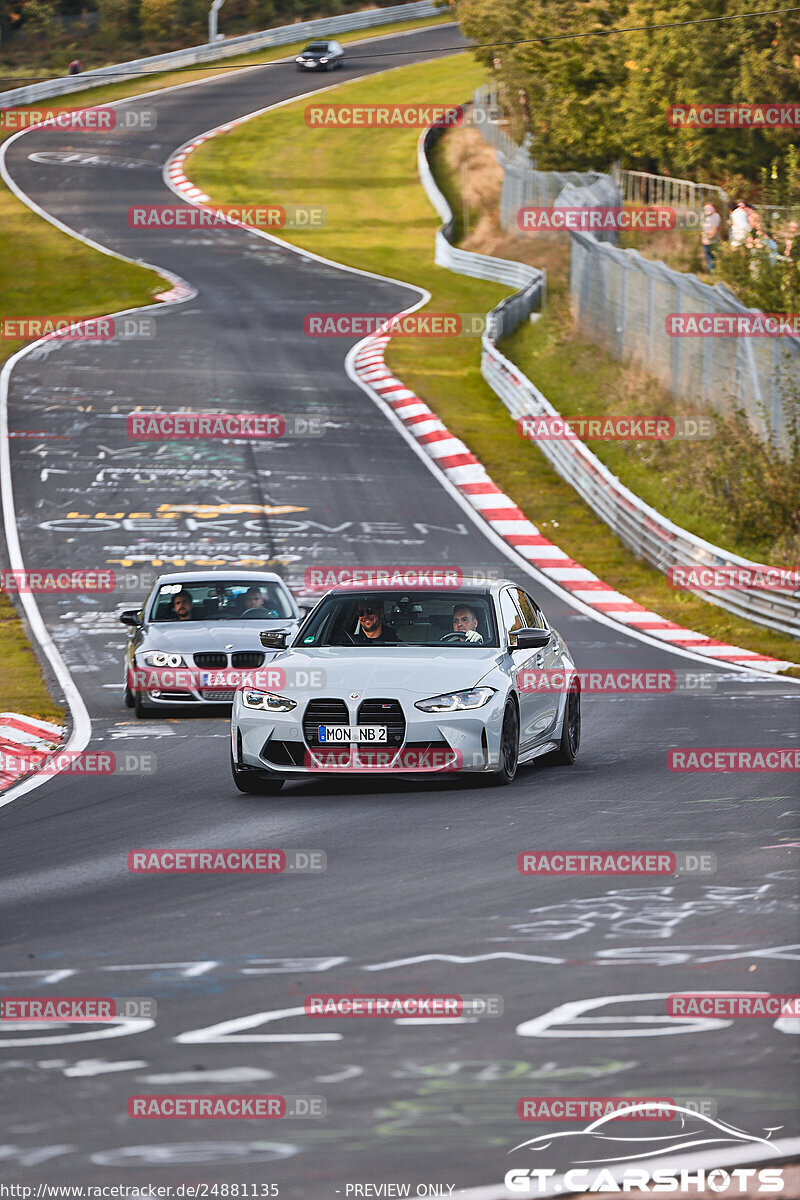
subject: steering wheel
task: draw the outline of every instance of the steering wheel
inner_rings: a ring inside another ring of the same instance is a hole
[[[440,640],[442,644],[460,644],[464,642],[464,634],[459,632],[453,632],[445,634]]]
[[[266,609],[262,606],[246,610],[239,614],[239,619],[248,619],[259,618],[263,620],[278,619],[280,615],[277,610],[271,609]]]

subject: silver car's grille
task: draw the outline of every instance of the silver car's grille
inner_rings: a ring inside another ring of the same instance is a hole
[[[253,650],[247,651],[233,652],[231,656],[231,665],[235,668],[256,668],[262,666],[265,660],[265,655],[264,651]]]
[[[235,690],[209,689],[203,689],[200,693],[203,700],[221,704],[232,702],[235,695]]]
[[[362,702],[358,709],[357,724],[362,725],[385,725],[387,729],[387,745],[397,747],[401,746],[405,737],[406,725],[405,719],[401,705],[396,699],[367,699]]]
[[[196,666],[202,669],[221,669],[228,666],[228,655],[222,652],[200,652],[193,655],[194,661]]]
[[[303,733],[307,743],[311,747],[318,747],[323,744],[319,742],[318,731],[320,725],[335,724],[346,725],[350,723],[348,709],[343,699],[313,699],[308,703],[303,719]]]

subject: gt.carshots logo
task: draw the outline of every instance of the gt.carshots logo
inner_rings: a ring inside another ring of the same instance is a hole
[[[536,876],[634,876],[657,876],[681,873],[704,874],[715,873],[717,868],[716,855],[706,851],[687,852],[614,850],[590,851],[571,851],[544,850],[519,852],[516,866],[521,874]]]
[[[595,207],[541,206],[526,206],[518,210],[517,223],[520,230],[528,232],[582,232],[591,233],[615,231],[619,232],[635,230],[671,230],[676,228],[677,216],[674,209],[666,207],[621,207],[599,206]]]
[[[396,129],[401,128],[423,128],[433,125],[444,127],[454,127],[462,124],[464,117],[464,109],[462,105],[448,106],[437,104],[413,104],[406,103],[390,105],[310,105],[305,108],[305,123],[312,128],[351,128],[355,127]]]
[[[363,994],[315,994],[306,996],[303,1009],[308,1017],[384,1018],[428,1017],[437,1018],[449,1018],[466,1015],[495,1017],[503,1014],[503,1002],[500,996],[483,996],[408,994],[367,995]]]
[[[794,772],[800,770],[800,749],[759,747],[745,748],[682,747],[669,749],[666,758],[668,770],[678,772],[756,772],[760,771],[783,772]]]
[[[729,1156],[733,1145],[746,1162],[745,1153],[774,1158],[780,1156],[780,1147],[766,1137],[751,1134],[687,1105],[667,1100],[627,1100],[618,1106],[615,1102],[586,1098],[588,1106],[609,1103],[609,1110],[581,1128],[540,1134],[513,1147],[509,1153],[524,1150],[528,1154],[545,1151],[558,1142],[563,1152],[575,1154],[573,1160],[585,1164],[559,1175],[554,1167],[515,1167],[505,1174],[505,1185],[510,1193],[553,1196],[564,1192],[587,1194],[674,1193],[748,1195],[784,1191],[783,1171],[779,1168],[738,1168],[734,1170],[682,1168],[677,1164],[702,1146],[707,1154],[716,1146]],[[652,1120],[664,1120],[661,1130],[652,1127]],[[543,1120],[562,1120],[560,1116],[547,1115]],[[548,1098],[531,1098],[536,1102],[548,1103]],[[651,1160],[635,1166],[632,1160]]]

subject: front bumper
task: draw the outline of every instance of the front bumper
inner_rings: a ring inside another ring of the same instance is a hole
[[[269,713],[245,708],[239,695],[234,700],[231,725],[233,755],[239,766],[265,771],[287,779],[331,774],[364,775],[411,775],[461,773],[490,774],[498,769],[505,697],[495,694],[483,708],[453,713],[424,713],[412,704],[400,701],[406,724],[404,739],[399,747],[378,746],[357,748],[341,746],[328,750],[310,745],[303,731],[304,703],[290,713]],[[357,724],[356,714],[351,713],[351,724]]]

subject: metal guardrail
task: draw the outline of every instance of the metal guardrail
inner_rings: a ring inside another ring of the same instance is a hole
[[[418,170],[427,195],[443,222],[435,237],[435,263],[467,276],[503,284],[518,289],[515,295],[506,298],[490,312],[493,335],[499,338],[511,333],[531,312],[540,310],[544,305],[546,293],[546,275],[544,271],[513,260],[507,260],[460,249],[452,245],[454,217],[446,199],[433,178],[428,159],[429,150],[445,130],[435,126],[423,131],[418,143]]]
[[[432,0],[417,0],[412,3],[296,23],[224,40],[87,71],[78,75],[57,78],[17,88],[0,93],[0,109],[30,103],[176,67],[201,64],[239,55],[268,47],[278,46],[395,22],[443,14]]]
[[[760,565],[712,544],[679,527],[634,494],[579,439],[564,441],[541,441],[536,444],[554,468],[634,553],[664,573],[671,567],[694,566],[708,568],[740,567],[757,572]],[[447,201],[434,180],[427,157],[431,146],[444,130],[433,128],[424,132],[418,143],[418,168],[423,187],[444,224],[436,234],[436,263],[462,274],[513,285],[515,272],[523,290],[503,301],[488,314],[487,327],[482,336],[481,372],[484,378],[515,419],[527,415],[561,416],[529,378],[497,349],[495,342],[518,326],[534,308],[544,303],[545,285],[544,273],[525,265],[461,250],[450,244],[455,219]],[[707,601],[762,626],[800,638],[800,594],[749,588],[713,592],[699,590],[695,593]]]

